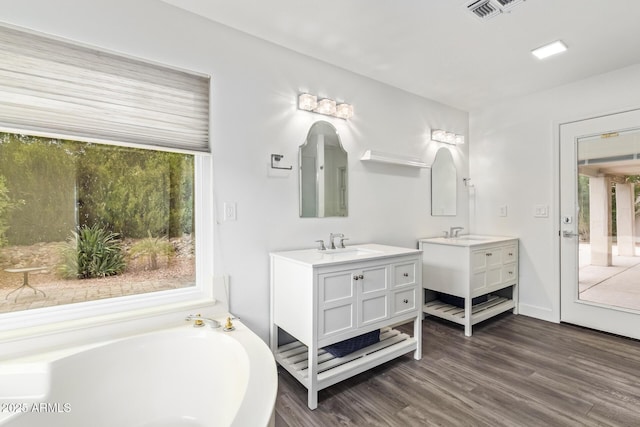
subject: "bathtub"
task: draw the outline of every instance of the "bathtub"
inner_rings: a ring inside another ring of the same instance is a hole
[[[252,427],[272,425],[277,386],[277,374],[273,356],[264,342],[239,321],[234,321],[236,330],[229,332],[207,327],[195,328],[190,324],[96,344],[55,351],[35,356],[0,362],[0,426],[5,427],[99,427],[211,427],[225,426]]]

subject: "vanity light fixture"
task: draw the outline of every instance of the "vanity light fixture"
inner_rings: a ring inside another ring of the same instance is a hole
[[[336,101],[329,98],[325,98],[318,100],[317,96],[306,93],[298,95],[298,108],[303,110],[345,119],[349,119],[353,117],[353,106],[346,103],[337,104]]]
[[[456,134],[452,132],[448,132],[444,130],[438,129],[433,129],[431,132],[431,139],[435,141],[446,143],[454,145],[459,144],[464,144],[465,139],[464,135]]]
[[[540,59],[544,59],[550,56],[566,51],[568,47],[560,40],[558,40],[540,47],[531,51],[533,55]]]

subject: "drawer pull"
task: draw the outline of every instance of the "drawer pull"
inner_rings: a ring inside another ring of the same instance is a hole
[[[405,277],[409,277],[409,273],[406,273],[406,272],[402,275]]]
[[[488,257],[492,256],[492,253],[486,253],[485,255]]]
[[[513,256],[513,254],[514,253],[510,252],[509,251],[508,256]]]

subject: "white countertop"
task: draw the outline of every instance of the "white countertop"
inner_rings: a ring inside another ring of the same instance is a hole
[[[450,238],[441,237],[425,238],[419,239],[420,242],[445,245],[454,246],[459,246],[468,247],[489,244],[498,243],[503,241],[516,240],[518,237],[502,236],[472,235],[459,235],[461,236]]]
[[[376,244],[364,244],[360,245],[349,246],[343,249],[337,249],[333,250],[329,249],[323,251],[316,249],[312,249],[272,252],[270,256],[284,258],[312,266],[328,265],[356,261],[374,260],[391,256],[397,256],[422,253],[420,249],[414,249]]]

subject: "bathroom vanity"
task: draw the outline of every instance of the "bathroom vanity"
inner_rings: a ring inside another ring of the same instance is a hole
[[[438,237],[419,240],[419,247],[422,251],[422,268],[424,295],[423,313],[446,319],[465,326],[465,336],[472,336],[472,325],[509,310],[517,314],[518,289],[518,239],[511,237],[467,235],[456,237]]]
[[[271,253],[271,330],[270,345],[277,362],[308,389],[308,407],[316,409],[318,391],[366,370],[412,351],[415,359],[421,359],[421,283],[420,250],[373,244],[367,244],[332,250],[311,249]],[[380,341],[341,357],[333,356],[322,348],[380,329]],[[398,331],[392,326],[413,321],[413,336]],[[284,331],[296,340],[283,345],[279,343],[279,331]]]

